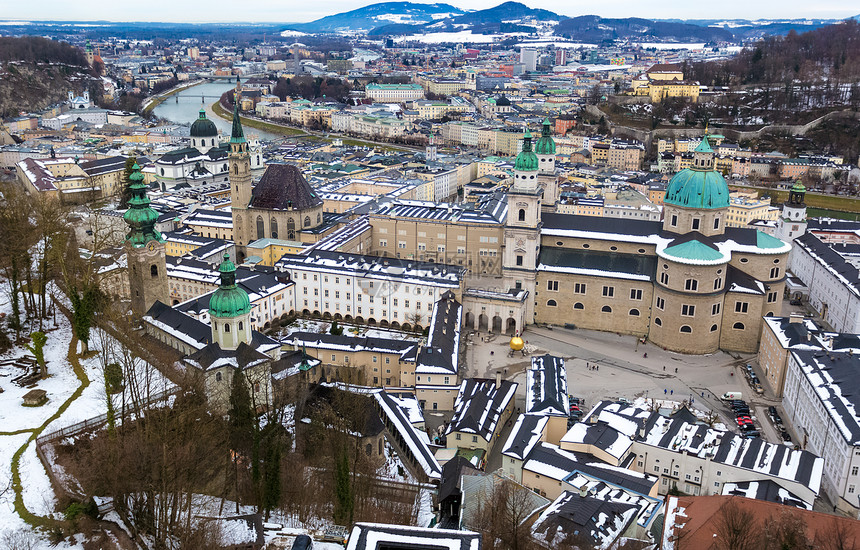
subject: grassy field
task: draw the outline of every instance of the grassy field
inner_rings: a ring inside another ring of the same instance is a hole
[[[851,197],[807,193],[805,197],[805,202],[808,207],[812,208],[835,211],[855,213],[860,213],[860,199]],[[731,189],[745,190],[758,192],[758,196],[766,195],[770,196],[773,205],[778,205],[787,200],[789,194],[787,190],[764,189],[756,187],[730,184]]]

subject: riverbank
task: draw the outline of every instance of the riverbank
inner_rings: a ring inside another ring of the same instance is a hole
[[[194,81],[185,82],[149,98],[147,98],[145,106],[142,107],[141,112],[142,116],[148,117],[154,109],[168,98],[183,91],[206,82],[204,79],[199,79]]]
[[[289,137],[301,139],[316,139],[330,142],[334,139],[340,139],[346,145],[380,148],[386,151],[405,152],[413,152],[421,149],[369,141],[352,138],[329,132],[325,135],[310,131],[301,130],[293,127],[265,121],[240,115],[240,120],[243,125],[273,133],[278,133]],[[228,121],[232,120],[232,113],[226,110],[219,102],[215,102],[210,107],[213,113],[224,120]]]

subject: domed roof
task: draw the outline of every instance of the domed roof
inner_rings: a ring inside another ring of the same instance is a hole
[[[705,171],[688,168],[679,172],[670,179],[664,200],[664,204],[672,205],[690,208],[710,209],[729,208],[729,189],[725,180],[716,170]]]
[[[511,104],[510,100],[508,99],[503,95],[499,96],[495,101],[496,106],[510,106]]]
[[[704,265],[716,265],[729,262],[729,258],[717,249],[714,248],[694,239],[680,244],[669,246],[662,252],[658,251],[658,256],[685,264]]]
[[[795,184],[789,189],[793,192],[800,193],[804,193],[806,192],[806,188],[802,181],[799,180],[795,182]]]
[[[547,117],[544,119],[542,129],[542,134],[535,144],[535,153],[539,155],[555,155],[556,151],[556,147],[553,139],[551,136],[551,124]]]
[[[206,117],[205,109],[201,108],[199,112],[199,118],[192,124],[190,132],[191,137],[215,137],[218,133],[217,129],[214,123]]]
[[[522,151],[517,155],[514,168],[515,171],[538,171],[539,167],[539,161],[536,155],[532,150],[531,139],[532,137],[530,132],[527,128],[524,135]]]
[[[229,255],[225,254],[224,259],[218,269],[221,275],[221,284],[209,299],[209,312],[211,317],[226,318],[233,318],[250,312],[250,301],[247,293],[235,284],[235,276],[236,266],[229,260]]]
[[[710,145],[706,134],[694,152],[693,166],[677,173],[669,182],[664,200],[664,204],[697,209],[715,209],[728,208],[730,203],[728,186],[726,181],[720,173],[713,169],[713,152]]]

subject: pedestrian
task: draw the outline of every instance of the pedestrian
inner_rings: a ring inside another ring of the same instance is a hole
[[[679,368],[675,367],[675,373],[678,373],[678,369]]]
[[[664,395],[666,395],[668,391],[667,389],[664,389]]]
[[[664,373],[666,371],[666,367],[664,364],[663,369]]]
[[[599,371],[599,365],[596,365],[596,370]]]
[[[673,390],[670,390],[670,395],[673,395]]]

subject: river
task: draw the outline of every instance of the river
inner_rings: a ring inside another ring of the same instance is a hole
[[[211,119],[220,131],[228,135],[231,130],[231,123],[219,117],[213,113],[210,107],[225,92],[235,87],[235,81],[223,80],[224,81],[206,82],[190,87],[166,98],[166,100],[154,108],[153,114],[158,117],[166,119],[174,123],[191,125],[198,117],[201,105],[206,109],[207,117]],[[284,136],[253,128],[245,127],[245,137],[266,140],[281,138]]]

